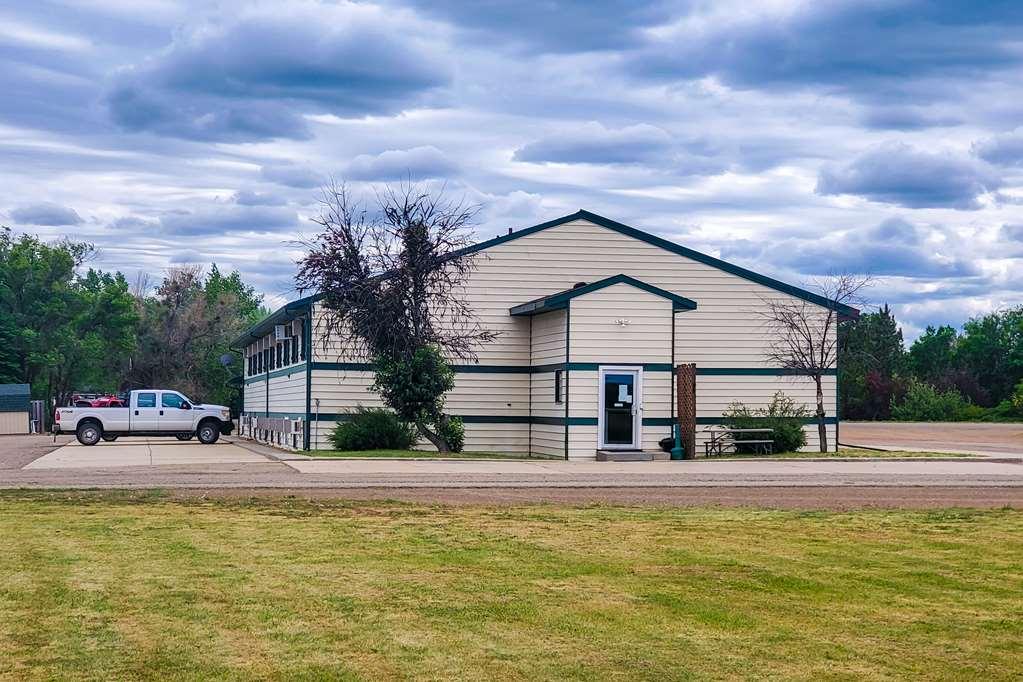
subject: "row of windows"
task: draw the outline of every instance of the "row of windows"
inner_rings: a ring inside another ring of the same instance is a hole
[[[305,349],[298,336],[293,336],[275,344],[274,348],[268,348],[249,356],[247,364],[247,374],[251,376],[270,371],[300,362],[305,361]]]

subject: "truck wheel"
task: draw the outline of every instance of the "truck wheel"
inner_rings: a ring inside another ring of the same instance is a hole
[[[95,422],[90,421],[79,426],[76,431],[76,438],[82,445],[91,446],[96,444],[102,436],[102,431],[100,426]]]
[[[204,444],[215,444],[219,438],[220,434],[219,424],[209,421],[208,421],[201,424],[200,425],[197,432],[197,436],[199,441]]]
[[[193,434],[189,433],[181,433],[174,436],[180,441],[189,441],[193,438]]]
[[[112,435],[104,434],[101,436],[103,441],[108,442],[112,442],[116,441],[119,436],[115,435]]]

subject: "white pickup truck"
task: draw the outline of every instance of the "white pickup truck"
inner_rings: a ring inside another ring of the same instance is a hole
[[[158,389],[131,390],[128,407],[60,407],[55,410],[54,429],[57,433],[75,433],[78,441],[84,445],[95,445],[99,440],[112,441],[123,435],[156,436],[174,436],[181,440],[189,440],[195,435],[203,445],[215,443],[221,434],[228,435],[232,429],[229,407],[197,404],[178,392]]]

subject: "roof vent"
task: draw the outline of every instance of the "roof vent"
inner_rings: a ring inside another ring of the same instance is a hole
[[[573,285],[572,289],[577,289],[583,287],[587,285],[587,282],[578,282]]]

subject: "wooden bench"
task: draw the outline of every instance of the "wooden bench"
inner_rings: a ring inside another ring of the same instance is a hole
[[[713,429],[708,431],[711,435],[709,440],[705,444],[705,454],[708,458],[712,455],[733,454],[738,452],[740,447],[752,446],[754,454],[773,454],[773,441],[770,437],[773,433],[773,429],[765,428],[763,429]],[[739,434],[762,435],[769,436],[766,438],[735,438]]]

